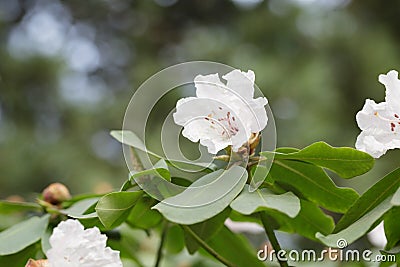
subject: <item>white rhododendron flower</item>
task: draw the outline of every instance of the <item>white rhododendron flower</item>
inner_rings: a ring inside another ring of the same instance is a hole
[[[69,220],[61,222],[53,231],[49,241],[52,248],[47,251],[48,262],[50,267],[122,267],[122,263],[119,256],[119,252],[112,249],[106,246],[107,237],[101,233],[97,227],[91,228],[85,230],[79,221],[69,219]]]
[[[173,115],[175,123],[184,127],[182,134],[187,138],[193,142],[198,142],[207,147],[209,153],[214,154],[223,149],[231,145],[233,151],[236,151],[249,140],[252,133],[257,133],[266,127],[268,119],[264,106],[268,103],[266,98],[262,97],[254,99],[254,85],[255,75],[253,71],[243,72],[239,70],[234,70],[221,77],[228,82],[225,85],[219,78],[218,74],[203,75],[199,75],[195,77],[194,81],[196,89],[196,97],[189,97],[181,99],[177,102],[176,111]]]
[[[358,112],[356,117],[358,125],[362,131],[358,137],[356,143],[356,148],[360,150],[368,153],[377,159],[388,151],[387,150],[396,148],[400,148],[400,81],[398,78],[398,71],[392,70],[385,74],[379,75],[379,81],[386,86],[386,92],[385,101],[377,104],[374,100],[367,99],[362,110]]]

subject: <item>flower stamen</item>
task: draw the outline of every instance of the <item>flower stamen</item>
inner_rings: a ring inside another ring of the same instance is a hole
[[[395,132],[396,128],[396,123],[400,125],[400,116],[398,114],[394,113],[393,116],[397,119],[390,119],[380,116],[378,112],[376,111],[374,112],[374,116],[376,116],[380,119],[384,121],[389,122],[391,132]]]

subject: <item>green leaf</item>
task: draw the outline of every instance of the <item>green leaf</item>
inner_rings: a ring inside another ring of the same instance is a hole
[[[227,208],[222,212],[215,216],[203,222],[187,226],[190,228],[190,229],[204,241],[208,241],[224,226],[224,222],[229,215],[231,209]],[[189,234],[185,231],[185,243],[189,253],[192,254],[198,250],[199,246],[198,242]]]
[[[374,159],[368,154],[352,148],[346,147],[335,148],[324,142],[317,142],[299,151],[288,153],[280,153],[278,152],[274,153],[274,160],[295,160],[302,161],[326,168],[336,173],[343,178],[351,178],[368,172],[374,166]],[[270,157],[272,152],[261,152],[260,154],[267,157]]]
[[[147,149],[145,145],[139,137],[134,133],[130,131],[124,130],[114,130],[110,132],[111,136],[121,143],[127,145],[145,152],[156,157],[161,159],[161,156],[158,155],[148,150]]]
[[[41,247],[44,254],[46,254],[46,253],[51,247],[50,242],[49,244],[49,239],[52,233],[52,230],[47,228],[45,232],[43,234],[41,238]]]
[[[41,211],[42,208],[38,204],[34,203],[18,202],[14,202],[2,200],[0,200],[0,214],[7,214],[19,212],[35,211],[37,212]]]
[[[336,226],[334,232],[338,232],[346,228],[377,206],[389,196],[394,194],[398,189],[400,185],[400,167],[387,175],[375,184],[362,195],[342,217]]]
[[[173,222],[181,224],[193,224],[201,222],[213,217],[224,210],[241,191],[243,188],[247,179],[247,171],[243,168],[239,166],[235,166],[227,170],[219,170],[201,177],[200,179],[196,181],[183,192],[172,197],[164,199],[164,200],[153,207],[162,213],[164,217]]]
[[[180,226],[175,224],[175,225],[170,226],[167,233],[165,241],[165,247],[168,253],[171,254],[177,254],[181,252],[184,249],[185,245],[184,237],[184,233],[181,227]]]
[[[141,171],[131,171],[129,179],[123,185],[120,191],[125,191],[135,186],[137,186],[136,180],[135,179],[143,178],[144,179],[153,179],[153,176],[159,177],[166,180],[167,181],[171,181],[171,175],[167,164],[164,159],[160,159],[152,168]]]
[[[60,210],[60,212],[70,217],[75,218],[79,218],[91,207],[98,202],[99,198],[100,197],[94,197],[96,198],[91,198],[83,199],[79,201],[76,202],[67,209]]]
[[[17,253],[4,256],[0,256],[0,266],[9,267],[20,267],[25,266],[25,265],[30,258],[35,258],[37,254],[40,250],[40,247],[38,243],[34,243],[36,244],[31,245]]]
[[[131,131],[125,130],[114,130],[110,132],[111,136],[121,143],[142,151],[155,157],[162,160],[163,157],[147,149],[145,145],[142,141],[136,134]],[[213,170],[217,168],[214,164],[197,162],[196,163],[186,162],[175,160],[165,159],[167,163],[169,163],[179,168],[190,168],[196,170],[201,170],[207,168]]]
[[[329,210],[343,213],[347,211],[350,207],[359,197],[355,190],[348,188],[343,188],[337,187],[323,169],[317,166],[311,164],[298,161],[286,160],[276,160],[271,167],[270,175],[274,181],[303,197]]]
[[[131,173],[130,179],[131,181],[138,177],[146,175],[154,175],[163,178],[168,181],[172,180],[171,179],[171,176],[169,171],[168,166],[164,159],[160,159],[154,166],[153,168],[145,170],[139,172]]]
[[[132,266],[142,267],[146,266],[138,259],[138,254],[144,255],[140,253],[143,238],[137,238],[140,237],[142,233],[138,233],[138,231],[131,228],[124,224],[117,229],[120,234],[120,239],[108,239],[107,244],[109,247],[120,252],[121,259],[127,259],[132,260],[137,264]],[[123,263],[124,267],[126,265]]]
[[[299,214],[295,218],[291,218],[286,215],[276,211],[271,210],[265,211],[273,220],[271,223],[277,224],[280,231],[291,233],[296,233],[303,236],[313,240],[317,240],[315,236],[316,233],[319,232],[326,234],[331,233],[334,227],[334,222],[332,218],[324,213],[317,205],[313,203],[306,200],[300,199],[301,204],[301,208]]]
[[[389,250],[393,248],[398,244],[400,245],[400,229],[399,225],[400,213],[400,207],[396,206],[389,210],[384,216],[384,224],[385,234],[387,239],[387,243],[385,249]]]
[[[113,192],[106,195],[99,200],[97,205],[95,209],[100,220],[105,227],[109,229],[113,228],[121,224],[128,216],[132,208],[142,194],[142,192]]]
[[[100,229],[100,231],[106,231],[110,229],[108,228],[106,228],[100,220],[96,212],[86,215],[78,216],[76,216],[75,219],[78,219],[84,227],[85,228],[91,228],[96,227]]]
[[[265,188],[259,189],[253,192],[249,192],[250,187],[246,185],[244,189],[240,194],[231,204],[231,208],[245,215],[249,215],[255,212],[267,209],[271,209],[279,211],[287,215],[292,218],[296,217],[300,210],[300,199],[291,192],[287,192],[283,194],[277,195]]]
[[[227,227],[223,226],[219,232],[207,242],[208,245],[223,257],[229,261],[233,263],[238,267],[266,267],[257,257],[257,249],[253,247],[249,244],[247,239],[240,235],[232,233]]]
[[[70,199],[63,202],[62,205],[63,208],[66,209],[70,207],[76,203],[85,199],[89,199],[98,198],[102,197],[104,194],[98,194],[91,193],[87,194],[82,194],[74,196]]]
[[[161,222],[162,218],[161,214],[157,211],[150,208],[157,202],[152,198],[145,195],[139,199],[132,209],[129,215],[126,220],[126,223],[131,227],[143,229],[147,230],[157,225]]]
[[[267,179],[270,169],[265,166],[261,164],[260,164],[253,166],[250,170],[250,174],[251,180],[250,184],[249,189],[250,192],[254,192],[263,182],[267,182]]]
[[[392,205],[396,206],[400,206],[400,187],[399,187],[393,196],[393,197],[391,201]]]
[[[7,255],[16,253],[33,244],[40,240],[48,225],[50,215],[45,215],[41,217],[36,216],[17,224],[5,230],[0,233],[0,255]]]
[[[326,245],[332,247],[338,247],[337,243],[341,239],[346,240],[347,244],[351,244],[359,238],[366,234],[371,227],[392,207],[392,204],[390,203],[392,196],[391,195],[351,225],[344,229],[339,232],[332,234],[326,236],[320,233],[317,233],[316,236],[318,239]]]

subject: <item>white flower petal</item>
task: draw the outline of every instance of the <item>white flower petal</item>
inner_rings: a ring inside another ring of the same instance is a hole
[[[106,247],[106,243],[107,239],[105,235],[102,235],[97,227],[92,228],[85,230],[78,220],[69,220],[61,222],[53,231],[53,233],[49,239],[51,247],[47,252],[48,261],[50,267],[122,267],[122,263],[119,256],[119,252]]]
[[[379,76],[379,81],[385,85],[386,89],[386,102],[376,103],[373,100],[367,99],[362,110],[357,113],[356,118],[357,123],[362,132],[358,137],[356,143],[356,148],[360,150],[368,153],[377,159],[384,154],[390,149],[400,148],[400,82],[397,77],[398,75],[397,71],[390,71],[388,74]]]
[[[357,138],[356,145],[355,145],[358,150],[365,152],[369,154],[374,158],[378,158],[385,154],[387,150],[386,146],[382,143],[377,141],[373,135],[368,135],[367,136],[365,132],[362,132]]]
[[[379,75],[379,82],[380,82],[385,85],[386,89],[386,95],[385,100],[390,108],[394,111],[400,112],[400,81],[398,78],[398,72],[394,70],[390,70],[386,75],[384,74]]]
[[[254,91],[254,86],[255,76],[254,72],[250,70],[246,73],[239,70],[234,70],[223,76],[221,77],[227,81],[227,85],[226,85],[229,89],[233,90],[246,100],[251,100],[253,99]]]
[[[203,98],[218,99],[223,100],[226,96],[227,87],[221,82],[219,77],[218,74],[211,74],[209,75],[197,75],[194,80],[195,85],[196,89],[196,96],[199,98]]]
[[[387,102],[383,102],[378,104],[373,100],[367,99],[362,110],[358,112],[356,116],[356,120],[360,129],[364,130],[376,128],[382,129],[386,128],[391,131],[390,117],[393,117],[392,113],[388,112]]]

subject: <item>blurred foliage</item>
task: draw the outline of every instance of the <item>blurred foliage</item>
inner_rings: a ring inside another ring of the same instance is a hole
[[[120,145],[109,136],[109,129],[120,129],[125,109],[135,89],[152,74],[170,65],[191,60],[203,60],[218,61],[244,70],[251,69],[255,71],[257,84],[268,98],[274,113],[278,132],[278,145],[300,147],[322,140],[336,146],[353,146],[359,131],[355,122],[355,115],[368,97],[380,102],[384,96],[384,87],[377,82],[377,75],[399,67],[399,21],[397,12],[400,3],[383,4],[378,1],[360,1],[338,0],[324,1],[284,0],[186,1],[182,0],[126,1],[104,0],[100,1],[0,0],[0,197],[19,194],[32,199],[28,192],[40,192],[47,184],[57,181],[68,184],[73,194],[91,191],[107,191],[121,184],[128,177]],[[398,164],[389,160],[400,153],[393,151],[371,173],[347,182],[361,192],[373,182]]]

